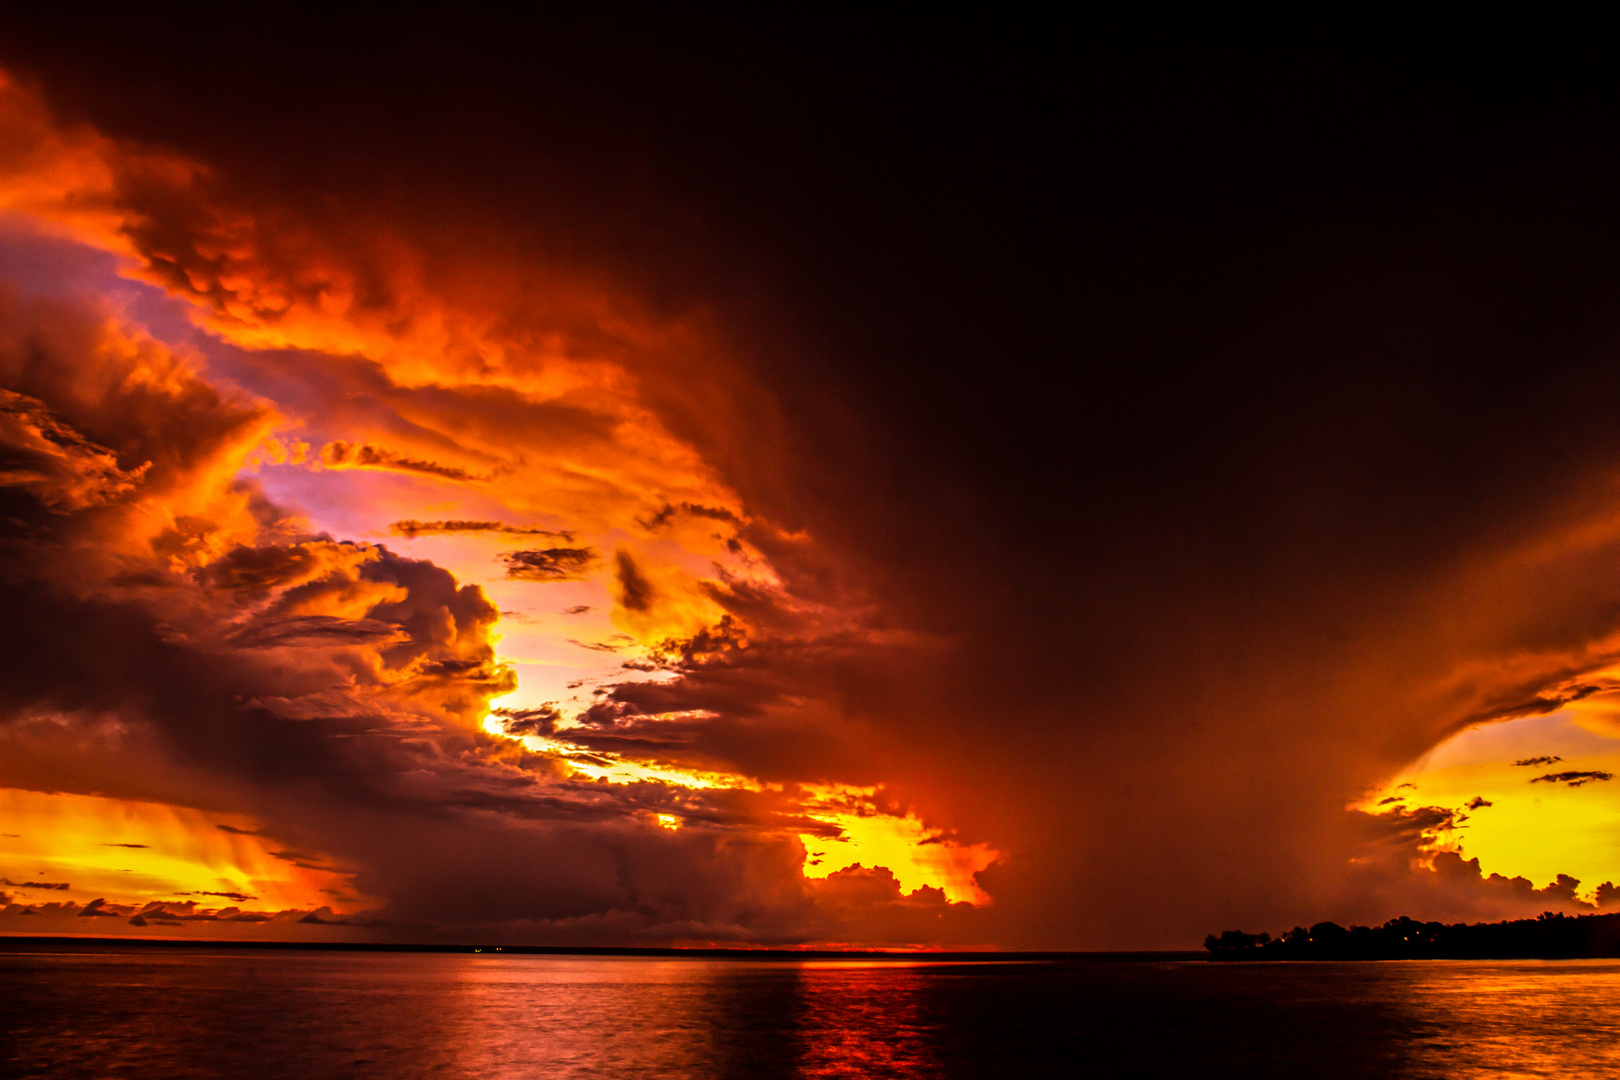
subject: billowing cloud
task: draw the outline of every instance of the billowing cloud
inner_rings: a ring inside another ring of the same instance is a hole
[[[183,895],[250,903],[275,876],[265,858],[306,876],[277,888],[303,898],[348,883],[349,901],[279,908],[203,908],[194,900],[92,895],[58,908],[13,904],[7,916],[39,921],[115,917],[134,930],[198,925],[331,927],[424,935],[477,923],[534,939],[674,940],[695,937],[781,942],[880,933],[931,941],[942,911],[973,935],[972,907],[890,882],[867,900],[804,877],[800,833],[837,834],[838,825],[806,816],[804,793],[761,790],[722,753],[702,756],[719,771],[700,781],[691,772],[658,773],[659,749],[643,739],[633,754],[596,750],[568,734],[582,726],[554,705],[489,709],[517,684],[493,648],[499,612],[482,591],[427,560],[406,558],[383,545],[309,532],[246,474],[277,418],[263,403],[210,393],[199,367],[152,341],[118,355],[124,375],[165,368],[181,402],[104,395],[76,413],[69,385],[109,361],[96,342],[125,332],[83,308],[18,306],[8,316],[41,325],[24,385],[53,397],[26,402],[30,436],[61,448],[52,481],[14,484],[14,522],[31,543],[11,550],[4,588],[33,617],[8,640],[4,782],[175,807],[221,804],[255,823],[216,823],[187,808],[173,811],[189,824],[141,838],[92,839],[92,846],[139,856],[135,868],[106,868],[58,843],[59,858],[79,858],[94,889],[108,873],[178,865],[174,844],[199,845],[199,827],[232,846],[240,889],[208,877],[203,862],[167,887]],[[592,548],[570,547],[506,553],[510,576],[555,581],[580,580],[596,562]],[[622,607],[643,616],[652,612],[654,589],[627,553],[617,561]],[[406,538],[473,533],[555,533],[457,518],[394,532]],[[501,901],[455,895],[468,881],[495,882]],[[546,885],[509,870],[515,854],[546,873]],[[188,421],[172,428],[142,426],[167,407]],[[705,638],[668,646],[684,656],[715,647]],[[678,577],[666,568],[658,598],[669,603]],[[604,858],[623,876],[591,883]],[[382,841],[403,828],[418,839],[403,847]],[[616,632],[612,649],[639,648],[636,637]],[[138,448],[142,460],[126,465],[113,447]],[[43,336],[61,323],[77,329],[73,339]],[[510,740],[553,739],[535,752]],[[592,777],[604,768],[619,780],[605,787]],[[78,419],[105,447],[57,415]]]
[[[134,488],[149,462],[128,473],[118,467],[112,450],[94,444],[50,415],[41,402],[7,390],[0,390],[0,445],[5,458],[0,461],[0,486],[22,488],[48,508],[67,513],[103,503]]]

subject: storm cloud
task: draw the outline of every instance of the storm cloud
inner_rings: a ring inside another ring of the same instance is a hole
[[[537,941],[958,941],[1032,947],[1178,947],[1221,925],[1459,917],[1580,903],[1569,880],[1540,888],[1432,843],[1461,822],[1445,805],[1368,815],[1345,807],[1460,730],[1564,711],[1595,696],[1620,654],[1612,496],[1620,255],[1612,117],[1579,65],[1414,71],[1343,55],[1110,42],[1059,23],[1038,42],[986,40],[958,23],[877,29],[870,49],[827,27],[542,24],[549,55],[412,19],[321,38],[223,16],[247,47],[226,55],[189,26],[119,17],[91,29],[17,17],[0,56],[30,82],[8,81],[8,210],[29,220],[0,310],[0,492],[6,610],[0,779],[21,789],[90,792],[249,815],[281,851],[323,855],[399,934],[504,927]],[[975,907],[865,862],[807,878],[803,837],[837,835],[834,808],[1006,855],[972,876],[994,901]],[[87,295],[25,296],[78,257]],[[513,704],[526,679],[587,661],[598,666]],[[532,633],[499,612],[545,592]],[[357,914],[302,907],[308,933]],[[103,897],[96,911],[183,921]]]

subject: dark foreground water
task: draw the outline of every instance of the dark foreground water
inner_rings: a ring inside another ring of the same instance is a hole
[[[1033,964],[923,964],[330,953],[38,947],[0,952],[0,1075],[8,1077],[453,1078],[584,1077],[1306,1077],[1609,1077],[1620,1075],[1620,963],[1606,961],[1235,964],[1083,961]]]

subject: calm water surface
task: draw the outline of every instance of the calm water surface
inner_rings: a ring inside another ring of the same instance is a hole
[[[0,1076],[59,1078],[208,1078],[833,1077],[1381,1077],[1620,1077],[1620,963],[1608,961],[1235,964],[1080,961],[1044,964],[925,964],[568,958],[480,955],[335,954],[102,948],[0,951]]]

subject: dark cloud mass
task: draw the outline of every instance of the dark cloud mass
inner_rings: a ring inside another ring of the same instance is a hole
[[[723,508],[709,507],[684,501],[678,506],[667,504],[640,523],[650,531],[655,531],[667,524],[679,513],[739,526],[743,523],[734,512]]]
[[[641,571],[628,551],[620,550],[615,555],[615,575],[620,589],[620,602],[628,611],[645,612],[652,606],[655,594],[653,586]]]
[[[308,27],[229,12],[201,24],[142,11],[88,19],[17,10],[0,18],[0,61],[50,108],[9,119],[5,145],[81,163],[92,196],[47,208],[174,300],[199,357],[130,329],[137,301],[36,297],[48,258],[0,272],[0,604],[0,784],[248,814],[282,856],[341,869],[395,933],[555,941],[934,942],[1038,948],[1186,947],[1217,926],[1483,917],[1583,904],[1568,876],[1541,888],[1434,843],[1461,824],[1459,810],[1387,801],[1379,815],[1344,809],[1454,733],[1586,702],[1614,663],[1620,564],[1612,479],[1620,444],[1620,143],[1604,43],[1535,50],[1513,26],[1400,35],[1372,19],[1236,33],[1200,23],[1007,22],[941,14],[847,25],[815,18],[537,15],[496,33],[435,14]],[[364,536],[397,545],[532,534],[560,543],[478,557],[516,580],[598,584],[574,652],[616,668],[588,705],[499,709],[492,721],[545,753],[484,730],[490,704],[519,684],[497,649],[499,611],[480,587]],[[834,783],[875,790],[874,804],[1006,854],[976,877],[994,903],[973,907],[866,865],[807,880],[802,840],[837,828],[805,814],[806,791]],[[366,532],[321,534],[258,465],[272,436],[316,505],[337,515],[360,472],[400,500]],[[726,771],[758,782],[733,788],[587,779],[579,763]],[[103,898],[61,916],[177,924],[205,909],[134,907]],[[326,908],[191,920],[278,919],[316,932],[358,916]],[[667,553],[686,533],[714,539],[721,567],[693,569]],[[542,461],[548,486],[527,504],[448,503],[510,496]],[[1612,777],[1594,769],[1535,777],[1573,787]],[[568,509],[596,532],[531,528]],[[17,181],[19,214],[50,201]]]
[[[1570,787],[1579,787],[1587,783],[1612,780],[1614,775],[1608,772],[1600,771],[1566,771],[1556,773],[1546,774],[1532,779],[1530,783],[1546,782],[1551,783],[1563,783]]]
[[[575,548],[555,547],[544,549],[522,550],[505,553],[500,557],[506,565],[508,577],[539,581],[563,581],[577,579],[596,559],[595,550],[588,548]]]
[[[409,458],[394,450],[368,445],[357,445],[342,441],[334,441],[321,448],[321,460],[331,467],[362,467],[388,469],[428,474],[454,480],[471,480],[475,476],[463,468]]]
[[[394,522],[390,527],[390,532],[409,538],[428,535],[471,532],[493,532],[524,535],[538,535],[571,540],[571,535],[564,531],[553,531],[530,526],[522,526],[493,521],[450,520],[422,521],[409,519]]]
[[[42,402],[8,390],[0,389],[0,438],[6,456],[0,459],[0,486],[22,488],[50,509],[65,513],[101,503],[132,489],[146,465],[129,474],[118,468],[113,451],[85,440],[80,434],[52,417]]]
[[[65,891],[71,887],[71,883],[61,882],[13,881],[6,879],[0,879],[0,883],[14,888]]]
[[[562,718],[558,709],[551,704],[539,707],[527,709],[510,709],[498,708],[491,711],[502,719],[502,726],[507,733],[513,735],[555,735],[557,722]]]

